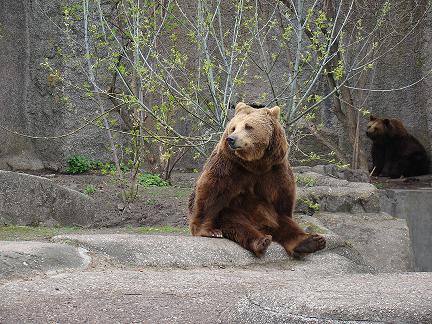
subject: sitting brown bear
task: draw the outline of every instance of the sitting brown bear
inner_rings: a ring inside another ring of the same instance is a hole
[[[370,120],[368,124],[366,134],[372,141],[372,149],[371,153],[373,162],[373,175],[377,176],[381,176],[394,178],[415,176],[427,174],[429,170],[429,161],[425,149],[419,141],[407,132],[402,122],[396,119],[383,119],[370,116]]]
[[[293,221],[292,216],[295,200],[295,181],[287,157],[288,144],[282,127],[279,121],[280,107],[255,109],[241,102],[236,106],[235,115],[229,123],[222,136],[205,165],[189,201],[189,216],[191,233],[196,236],[225,237],[236,242],[259,257],[265,253],[272,240],[282,245],[290,256],[299,257],[323,249],[326,243],[322,236],[315,234],[307,234]]]

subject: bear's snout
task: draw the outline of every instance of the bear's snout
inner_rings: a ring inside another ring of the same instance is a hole
[[[228,136],[226,140],[229,146],[233,149],[235,148],[235,140],[236,140],[234,136]]]

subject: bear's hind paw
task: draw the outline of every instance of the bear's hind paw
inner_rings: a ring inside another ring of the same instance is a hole
[[[312,234],[298,244],[294,249],[293,253],[293,257],[298,258],[305,256],[307,254],[313,253],[318,251],[324,249],[326,245],[326,241],[324,237],[320,235],[316,234]]]

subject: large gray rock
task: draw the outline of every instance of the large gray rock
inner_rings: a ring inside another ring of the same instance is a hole
[[[71,270],[78,270],[83,269],[89,264],[90,259],[82,248],[76,248],[68,245],[28,241],[24,242],[4,241],[0,241],[0,279],[7,279],[24,277],[24,278],[40,274]]]
[[[314,273],[281,268],[275,269],[203,269],[162,271],[157,269],[139,269],[142,271],[123,271],[115,270],[60,274],[46,278],[6,283],[0,286],[0,323],[44,322],[67,323],[73,322],[110,323],[322,323],[429,323],[432,317],[432,273],[362,275],[358,274],[320,276],[318,264]]]
[[[23,88],[28,85],[30,77],[29,70],[29,54],[26,50],[28,38],[23,27],[25,5],[23,1],[0,1],[0,23],[1,27],[0,36],[0,72],[2,76],[0,79],[0,125],[16,131],[26,132],[25,126],[27,123],[27,111],[26,107],[27,99],[27,93]],[[28,169],[33,169],[43,167],[42,162],[38,158],[30,139],[16,135],[0,129],[0,169],[10,169],[16,166],[19,167],[23,166]]]
[[[0,284],[0,322],[84,322],[107,323],[113,322],[128,323],[132,322],[173,323],[349,323],[357,321],[368,323],[427,323],[432,317],[432,273],[392,274],[364,274],[366,268],[339,254],[341,248],[347,247],[336,238],[328,235],[328,248],[301,261],[290,260],[278,246],[270,245],[268,258],[258,259],[232,242],[222,239],[217,239],[177,236],[143,235],[64,235],[55,237],[54,241],[71,243],[69,254],[77,254],[76,245],[87,247],[92,258],[92,271],[54,274],[28,281],[11,281]],[[47,250],[66,246],[52,243],[11,243],[3,249],[17,260],[42,260],[44,255],[34,251],[40,249],[37,244],[43,244]]]
[[[251,294],[241,300],[234,311],[228,317],[228,323],[354,323],[432,323],[432,273],[413,273],[405,274],[355,275],[334,277],[312,278],[301,282],[294,280],[283,284],[276,290],[264,290],[260,292]]]
[[[295,260],[289,257],[280,245],[272,243],[264,258],[257,258],[251,253],[230,240],[225,239],[167,235],[141,235],[119,234],[87,235],[71,235],[60,235],[53,238],[53,242],[63,242],[80,246],[93,252],[110,258],[118,264],[136,267],[181,268],[183,269],[201,267],[209,267],[213,268],[224,267],[239,267],[268,264],[281,264],[285,267],[299,269],[303,271],[314,271],[319,268],[319,273],[341,273],[364,272],[370,270],[356,254],[341,253],[347,249],[345,242],[331,236],[327,237],[329,242],[327,250],[314,254],[301,261]]]
[[[380,212],[380,201],[377,188],[369,183],[352,182],[331,177],[314,172],[304,172],[297,175],[296,180],[299,185],[297,189],[297,198],[296,211],[311,214],[318,211],[362,213],[367,212]]]
[[[68,85],[81,85],[88,79],[82,68],[84,51],[81,45],[81,34],[75,39],[64,42],[65,33],[58,27],[63,26],[64,7],[75,1],[49,1],[1,0],[0,8],[0,74],[0,125],[12,131],[28,135],[43,137],[53,137],[69,133],[97,115],[99,109],[96,104],[84,96],[82,91]],[[0,169],[11,170],[35,170],[45,168],[58,170],[63,167],[69,157],[75,154],[82,154],[97,160],[111,160],[109,152],[106,148],[108,139],[105,131],[92,124],[73,135],[60,138],[46,140],[42,139],[34,140],[18,135],[0,128]],[[53,73],[50,69],[44,66],[47,62],[59,77],[52,77]],[[107,107],[111,107],[110,103],[103,102]],[[62,78],[68,81],[63,82]]]
[[[91,224],[94,218],[95,208],[93,199],[79,192],[66,188],[57,185],[48,179],[21,173],[6,171],[0,171],[0,225],[39,225],[86,226]]]
[[[314,215],[324,226],[348,241],[362,256],[365,262],[380,272],[400,272],[411,271],[414,269],[413,256],[408,226],[406,220],[395,218],[385,213],[366,213],[358,214],[336,213],[319,213]]]
[[[398,189],[386,190],[382,197],[382,206],[383,210],[396,217],[402,218],[407,221],[410,231],[410,237],[414,251],[415,263],[415,267],[416,271],[432,271],[432,234],[432,220],[431,213],[432,191],[430,189],[407,190],[409,189]]]
[[[368,172],[364,170],[359,169],[341,168],[336,165],[332,164],[328,164],[326,165],[317,165],[313,167],[307,166],[299,166],[293,167],[293,171],[298,174],[304,174],[302,173],[312,172],[331,177],[338,179],[345,180],[352,182],[368,182],[370,181]]]

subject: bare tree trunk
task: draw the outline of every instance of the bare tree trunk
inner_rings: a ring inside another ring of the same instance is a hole
[[[334,55],[332,59],[325,63],[324,67],[327,72],[326,77],[331,91],[334,91],[333,100],[333,111],[338,120],[347,134],[350,143],[353,147],[353,157],[351,160],[351,168],[357,168],[368,169],[367,159],[363,143],[360,137],[359,126],[359,115],[355,107],[351,92],[345,85],[339,86],[334,73],[337,66],[342,59],[340,49],[339,38],[333,38],[332,30],[322,29],[322,33],[329,38],[329,54]],[[314,136],[333,151],[343,161],[350,161],[335,142],[334,144],[331,139],[327,138],[315,127],[307,126]],[[336,12],[334,0],[326,0],[323,4],[323,9],[326,13],[327,17],[331,17],[332,21],[336,24]],[[294,6],[293,0],[281,0],[292,12],[296,12],[296,15],[300,15]],[[312,43],[314,35],[310,30],[304,28],[304,32]]]
[[[97,86],[96,79],[94,75],[93,69],[90,57],[90,47],[88,33],[88,0],[83,0],[84,24],[84,36],[86,53],[88,68],[89,78],[94,90],[97,102],[102,114],[103,123],[108,137],[116,170],[117,175],[121,182],[121,187],[124,183],[123,175],[121,169],[117,151],[110,127],[108,120],[106,116],[104,107],[99,94],[99,90]],[[122,188],[121,193],[122,201],[126,203],[126,195],[124,189]]]

